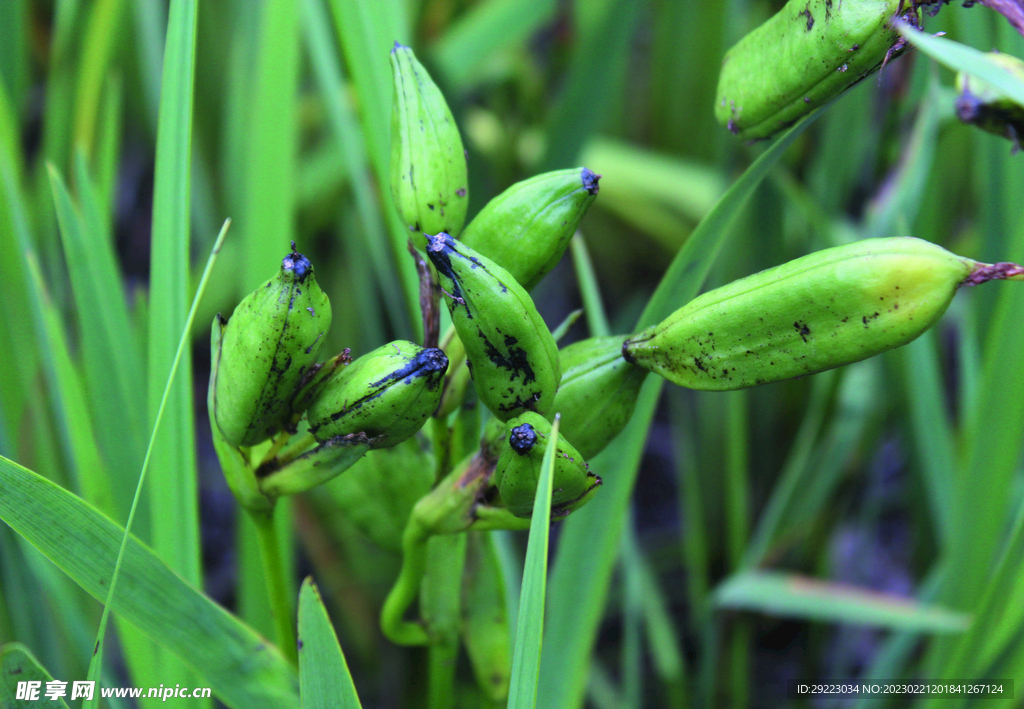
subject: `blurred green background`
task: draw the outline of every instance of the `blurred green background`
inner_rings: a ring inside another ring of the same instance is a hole
[[[545,170],[583,165],[602,175],[600,195],[580,227],[612,330],[628,334],[672,258],[723,193],[765,148],[738,142],[711,115],[719,64],[726,49],[783,5],[769,1],[565,0],[199,0],[195,18],[194,99],[189,99],[190,65],[167,33],[180,26],[161,0],[1,0],[0,10],[0,453],[69,488],[123,524],[188,303],[223,219],[234,220],[193,327],[189,365],[180,372],[134,531],[184,577],[269,637],[271,630],[252,536],[219,472],[207,421],[208,324],[273,272],[292,240],[312,260],[335,313],[325,353],[349,347],[358,355],[394,338],[419,339],[414,272],[388,190],[391,83],[388,52],[395,40],[411,46],[445,93],[469,155],[471,216],[511,183]],[[1011,283],[961,293],[939,326],[905,349],[816,377],[720,395],[665,387],[652,417],[591,467],[622,484],[554,530],[540,707],[833,706],[787,697],[785,679],[1015,679],[1024,693],[1024,491],[1020,452],[1024,438],[1024,294]],[[1024,261],[1024,164],[1009,143],[956,122],[951,73],[913,50],[839,97],[787,150],[734,219],[705,288],[850,239],[910,233],[982,261]],[[345,478],[296,500],[280,520],[290,538],[294,580],[316,574],[365,707],[424,706],[426,654],[384,642],[375,619],[400,561],[337,511]],[[0,641],[21,640],[58,679],[84,678],[99,608],[6,527],[0,529]],[[926,19],[924,28],[977,48],[1024,54],[1024,40],[991,9],[953,5]],[[582,254],[578,246],[532,293],[551,328],[584,303],[578,285]],[[165,677],[173,664],[123,638],[107,660],[113,677]],[[526,536],[495,534],[513,600]],[[484,705],[464,657],[458,667],[459,706]],[[178,140],[157,144],[157,122],[166,110],[170,122],[192,116]],[[857,706],[903,706],[906,700],[860,696]],[[162,150],[183,158],[162,177],[156,167]],[[564,342],[589,336],[585,315]]]

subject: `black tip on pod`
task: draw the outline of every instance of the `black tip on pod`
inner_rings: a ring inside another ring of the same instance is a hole
[[[291,271],[297,280],[302,280],[312,272],[312,265],[308,259],[303,255],[297,252],[295,242],[291,241],[292,251],[282,259],[282,268],[287,271]]]
[[[533,448],[537,440],[537,436],[533,427],[529,423],[525,423],[517,427],[513,428],[509,439],[509,443],[513,450],[520,455],[525,455]]]
[[[588,168],[584,167],[581,172],[581,178],[585,189],[592,195],[597,195],[599,191],[599,181],[603,175],[596,174]]]

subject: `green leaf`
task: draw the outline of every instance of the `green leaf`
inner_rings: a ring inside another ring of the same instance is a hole
[[[75,104],[74,144],[88,155],[92,155],[101,100],[103,83],[108,71],[108,65],[117,39],[124,0],[98,0],[92,7],[85,31]]]
[[[914,600],[836,583],[822,581],[793,574],[775,572],[745,571],[729,577],[715,591],[713,596],[716,607],[760,612],[774,616],[856,625],[867,625],[898,630],[911,630],[935,633],[955,633],[965,631],[970,626],[970,618],[964,614],[936,605],[920,603]]]
[[[298,703],[297,680],[293,669],[278,651],[244,624],[187,583],[136,538],[130,536],[121,571],[118,594],[113,600],[113,611],[196,670],[199,684],[207,684],[226,705],[243,709],[259,707],[290,709]],[[124,530],[81,499],[20,465],[0,456],[0,518],[29,541],[93,597],[104,600]],[[165,683],[179,679],[168,674]]]
[[[295,172],[298,138],[299,9],[298,2],[266,2],[251,10],[258,13],[259,20],[247,116],[248,146],[246,161],[244,210],[238,222],[244,254],[244,266],[241,276],[241,293],[248,293],[260,285],[275,269],[294,238]]]
[[[543,459],[533,507],[513,653],[512,671],[508,705],[509,709],[532,709],[536,702],[541,659],[548,557],[548,547],[553,477],[560,419],[556,413]]]
[[[772,144],[736,181],[705,216],[675,257],[644,310],[636,326],[637,331],[657,323],[697,295],[721,248],[726,241],[733,223],[750,196],[789,145],[821,115],[823,107],[800,122]]]
[[[432,48],[433,56],[444,76],[455,90],[462,91],[468,89],[481,74],[492,57],[507,48],[521,44],[554,16],[558,4],[553,0],[488,0],[473,6],[439,38]]]
[[[190,169],[197,0],[172,0],[168,25],[157,141],[152,229],[148,358],[148,422],[153,426],[186,318],[189,284]],[[192,391],[191,357],[183,358],[153,455],[153,469],[157,471],[149,487],[154,550],[187,580],[198,586],[201,578]]]
[[[47,683],[53,679],[25,646],[19,643],[11,643],[0,648],[0,705],[7,709],[34,709],[45,701],[45,706],[62,707],[67,709],[67,703],[61,698],[51,699],[45,695]],[[34,700],[17,699],[17,690],[19,682],[39,682],[38,698]],[[65,689],[67,696],[71,696],[72,686],[69,682]]]
[[[952,40],[927,34],[914,29],[904,23],[898,23],[897,28],[904,37],[926,54],[954,71],[961,71],[979,78],[997,88],[1018,104],[1024,105],[1024,83],[1006,68],[995,62],[983,52]]]
[[[122,281],[111,241],[106,233],[83,158],[79,155],[76,173],[86,218],[75,210],[63,180],[55,167],[49,166],[50,179],[81,332],[81,350],[98,439],[108,461],[115,488],[120,492],[117,513],[119,519],[125,519],[145,446],[145,413],[143,364],[130,323],[128,309],[120,288],[111,286]]]
[[[360,703],[343,653],[317,587],[312,578],[307,576],[300,589],[298,615],[299,671],[302,709],[360,709]]]

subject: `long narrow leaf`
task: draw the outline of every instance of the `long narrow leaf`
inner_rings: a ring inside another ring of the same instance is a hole
[[[241,622],[184,581],[142,543],[129,536],[122,567],[120,589],[113,601],[113,609],[122,617],[197,671],[197,684],[210,686],[218,697],[229,706],[244,709],[255,707],[291,709],[298,703],[297,680],[293,669],[278,651]],[[105,600],[125,530],[67,490],[4,458],[0,458],[0,517],[96,599]],[[168,673],[164,683],[181,681]]]
[[[536,701],[541,659],[548,557],[548,546],[553,478],[559,426],[559,419],[556,413],[543,459],[533,507],[513,654],[512,672],[508,705],[509,709],[533,709]]]
[[[302,709],[360,709],[361,705],[343,653],[317,587],[311,577],[307,577],[300,588],[298,616],[299,669]]]

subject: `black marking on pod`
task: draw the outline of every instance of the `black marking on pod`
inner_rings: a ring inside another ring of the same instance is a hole
[[[313,271],[313,267],[309,260],[303,255],[297,252],[295,242],[291,242],[292,249],[291,253],[287,254],[282,261],[282,269],[285,271],[290,271],[296,281],[304,281]]]
[[[599,191],[599,181],[603,175],[597,174],[585,167],[581,170],[581,177],[584,187],[590,195],[597,195]]]
[[[449,279],[453,284],[450,296],[455,303],[463,305],[466,309],[467,318],[472,319],[472,314],[463,296],[460,284],[451,265],[451,257],[453,253],[461,257],[455,248],[454,242],[448,233],[442,231],[435,235],[424,234],[428,242],[426,252],[431,261],[440,274]]]
[[[529,453],[537,443],[537,435],[535,430],[530,423],[525,423],[512,429],[509,438],[509,444],[516,453],[520,455],[525,455]]]

